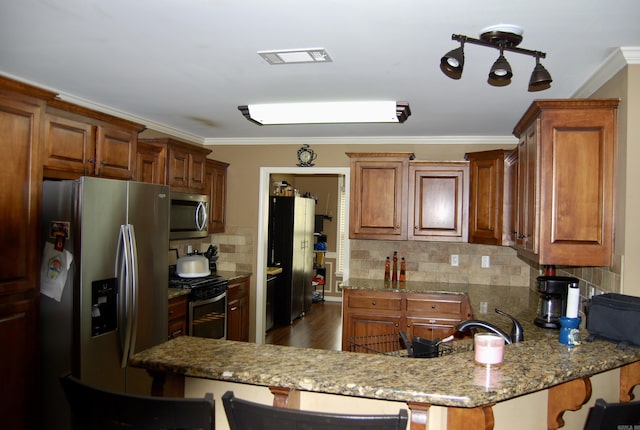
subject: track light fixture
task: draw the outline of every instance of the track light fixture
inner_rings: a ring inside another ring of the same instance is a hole
[[[495,26],[487,27],[481,31],[480,39],[475,39],[464,35],[452,34],[452,39],[460,42],[460,47],[450,51],[441,58],[440,67],[444,74],[453,79],[461,79],[464,63],[464,45],[467,43],[494,48],[500,50],[500,55],[491,68],[488,77],[488,83],[493,86],[505,86],[510,84],[513,74],[510,65],[504,55],[505,51],[532,56],[536,58],[536,63],[530,79],[528,88],[530,92],[543,90],[549,88],[552,81],[551,75],[540,63],[540,58],[547,58],[544,52],[529,50],[517,47],[522,40],[522,28],[514,25],[500,24]]]

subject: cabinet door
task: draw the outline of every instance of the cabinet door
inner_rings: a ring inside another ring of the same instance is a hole
[[[98,126],[96,140],[96,174],[103,177],[128,180],[133,179],[137,141],[137,137],[134,132],[113,127],[105,126]]]
[[[531,254],[536,254],[538,250],[537,216],[538,212],[538,187],[537,183],[538,177],[538,160],[537,139],[538,121],[536,120],[526,131],[520,139],[518,147],[518,201],[516,247]]]
[[[41,230],[39,208],[41,203],[40,132],[42,104],[6,96],[0,89],[0,140],[4,154],[8,154],[10,162],[5,162],[0,170],[0,206],[2,210],[2,227],[0,231],[0,290],[0,368],[5,369],[2,381],[0,411],[3,428],[38,428],[38,414],[34,412],[34,400],[39,392],[37,355],[38,343],[37,321],[38,315],[38,279],[40,251],[39,234]]]
[[[158,184],[165,184],[166,147],[162,145],[156,145],[141,141],[137,141],[137,148],[135,178],[136,181]]]
[[[72,179],[84,175],[94,175],[95,135],[94,127],[88,123],[50,114],[46,114],[45,119],[45,150],[43,164],[46,176],[56,178],[67,178]]]
[[[190,158],[187,150],[179,147],[169,146],[168,153],[168,161],[167,176],[168,184],[172,189],[176,189],[180,191],[188,191],[189,187],[189,162]]]
[[[500,245],[502,241],[504,164],[504,151],[489,151],[478,153],[466,154],[465,158],[469,160],[470,181],[469,220],[469,242],[496,245]]]
[[[409,239],[416,240],[460,242],[466,242],[468,238],[468,198],[469,194],[468,181],[468,164],[448,164],[412,163],[409,168],[409,188],[412,194],[409,200],[409,212],[412,225],[409,234]]]
[[[205,192],[209,197],[208,233],[220,233],[225,231],[226,195],[226,190],[227,172],[228,164],[214,160],[206,159]]]
[[[406,207],[407,183],[407,161],[367,160],[352,159],[351,166],[350,228],[349,237],[355,239],[380,239],[401,240],[407,238]]]
[[[249,306],[250,298],[249,294],[250,284],[250,278],[243,278],[229,284],[228,288],[227,307],[227,340],[249,341]]]
[[[377,315],[370,313],[349,312],[345,315],[344,322],[346,330],[350,335],[346,338],[343,337],[342,344],[343,351],[364,352],[375,352],[376,337],[384,338],[385,335],[396,334],[400,332],[402,320],[401,315]],[[362,345],[369,345],[369,349],[363,348]]]
[[[207,155],[195,152],[190,153],[189,170],[189,187],[192,191],[204,193],[205,191],[205,186],[206,156]]]
[[[540,211],[539,244],[540,264],[558,264],[576,266],[610,266],[613,249],[613,175],[615,151],[615,110],[608,108],[582,110],[560,109],[543,112],[538,140],[540,146],[539,189]]]

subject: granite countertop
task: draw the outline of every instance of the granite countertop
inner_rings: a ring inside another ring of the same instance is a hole
[[[617,349],[614,343],[603,341],[585,342],[572,348],[558,343],[558,331],[538,328],[532,323],[537,299],[527,288],[517,287],[481,286],[413,283],[407,282],[402,290],[419,292],[432,291],[468,294],[475,310],[480,302],[488,302],[488,310],[498,305],[519,318],[524,328],[525,342],[505,346],[504,363],[499,367],[488,368],[474,364],[472,352],[467,341],[454,342],[460,352],[438,358],[418,359],[378,354],[369,354],[321,350],[218,340],[182,336],[137,354],[130,361],[131,365],[158,371],[169,371],[185,376],[266,386],[277,386],[315,392],[388,400],[422,402],[443,406],[474,407],[502,401],[547,388],[560,383],[609,370],[640,360],[640,348],[630,347],[623,351]],[[491,312],[484,315],[474,314],[475,318],[494,322],[509,333],[510,323],[505,324],[504,318]],[[348,280],[344,288],[379,288],[378,284]],[[582,331],[583,339],[589,333]]]

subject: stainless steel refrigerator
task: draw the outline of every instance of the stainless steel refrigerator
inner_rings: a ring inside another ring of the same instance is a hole
[[[279,266],[283,269],[276,282],[273,315],[275,324],[291,324],[294,320],[310,310],[313,296],[312,284],[313,268],[314,223],[315,215],[315,200],[301,197],[294,197],[272,196],[270,200],[268,242],[268,266]]]
[[[85,381],[108,389],[149,395],[151,380],[144,370],[126,367],[131,355],[167,340],[168,298],[168,261],[170,198],[168,186],[88,177],[83,177],[76,181],[43,181],[43,251],[51,251],[51,243],[73,256],[61,296],[41,294],[41,351],[43,428],[69,428],[69,413],[58,379],[60,375],[71,372]],[[51,263],[43,252],[41,282],[54,269],[64,269]]]

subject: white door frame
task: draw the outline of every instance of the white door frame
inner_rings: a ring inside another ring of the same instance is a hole
[[[349,224],[349,207],[350,171],[348,167],[339,168],[325,167],[260,167],[258,218],[258,234],[256,270],[256,298],[255,315],[256,343],[261,344],[265,342],[266,279],[268,236],[269,197],[271,188],[270,179],[271,174],[317,175],[326,174],[344,175],[345,190],[347,194],[345,212],[345,228],[344,265],[343,279],[348,279],[350,247],[348,238]]]

